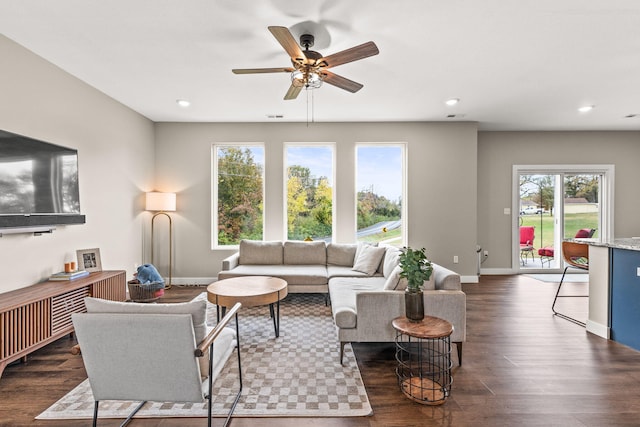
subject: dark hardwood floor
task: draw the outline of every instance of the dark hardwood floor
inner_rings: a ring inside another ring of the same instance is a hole
[[[355,344],[354,348],[374,412],[373,416],[356,418],[234,418],[231,427],[253,426],[282,427],[314,426],[341,427],[428,426],[640,426],[640,352],[589,334],[581,327],[552,315],[550,307],[558,284],[541,282],[525,276],[482,276],[479,284],[463,284],[467,297],[467,339],[463,351],[463,367],[454,364],[452,394],[444,405],[435,407],[423,406],[404,397],[398,388],[394,372],[393,346],[388,344]],[[34,353],[27,363],[8,367],[0,380],[0,426],[90,426],[89,420],[37,421],[33,418],[86,378],[81,359],[68,353],[73,341],[66,337]],[[204,426],[206,419],[157,419],[133,420],[131,426]],[[173,287],[164,298],[166,302],[188,300],[205,289],[196,287]],[[573,315],[586,317],[586,298],[564,298],[561,307]],[[566,291],[583,292],[587,284],[570,283]],[[117,426],[119,420],[101,420],[98,426]],[[220,425],[221,419],[214,419],[214,425]]]

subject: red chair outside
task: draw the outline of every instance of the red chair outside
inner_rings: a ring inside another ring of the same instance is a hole
[[[540,258],[543,267],[546,261],[550,268],[550,263],[554,258],[554,246],[547,246],[538,250],[538,254]],[[589,238],[593,237],[594,233],[595,233],[596,229],[584,228],[579,230],[573,238]]]
[[[520,226],[520,258],[523,266],[527,263],[529,255],[534,261],[534,250],[535,230],[535,226]]]

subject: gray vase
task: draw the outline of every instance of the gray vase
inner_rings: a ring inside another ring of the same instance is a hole
[[[405,314],[408,320],[414,322],[420,322],[424,317],[424,308],[423,291],[421,290],[415,291],[406,289],[405,294]]]

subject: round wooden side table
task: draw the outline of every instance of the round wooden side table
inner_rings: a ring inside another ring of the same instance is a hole
[[[402,316],[393,320],[392,324],[396,331],[396,359],[397,363],[396,372],[400,389],[409,398],[421,404],[436,405],[443,404],[450,394],[453,381],[451,374],[452,363],[450,337],[453,331],[453,325],[447,321],[433,316],[425,316],[423,320],[418,322],[413,322]]]

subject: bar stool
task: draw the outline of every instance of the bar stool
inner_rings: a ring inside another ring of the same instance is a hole
[[[589,254],[589,247],[587,244],[564,241],[562,243],[562,249],[564,261],[568,264],[565,268],[559,285],[552,305],[553,314],[564,319],[585,327],[586,323],[559,312],[554,309],[558,298],[578,298],[587,297],[590,295],[559,295],[568,268],[572,267],[589,271],[589,262],[588,258]]]

